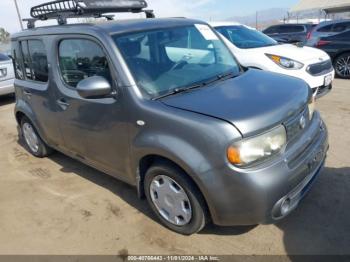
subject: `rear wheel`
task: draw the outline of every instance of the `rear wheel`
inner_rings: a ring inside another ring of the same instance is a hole
[[[205,202],[193,183],[184,172],[177,168],[167,164],[160,164],[152,167],[147,171],[145,178],[145,191],[148,202],[154,212],[165,226],[174,231],[181,234],[190,235],[198,232],[203,229],[207,222],[207,215]]]
[[[338,77],[346,79],[350,79],[350,53],[344,53],[336,58],[334,62],[334,66],[336,74]]]
[[[21,133],[27,150],[33,155],[40,158],[45,157],[52,153],[53,150],[48,146],[45,143],[40,137],[35,128],[31,122],[27,117],[23,117],[21,120]]]

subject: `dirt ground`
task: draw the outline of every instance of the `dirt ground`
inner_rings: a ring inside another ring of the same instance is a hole
[[[311,192],[294,213],[276,225],[221,228],[209,225],[202,233],[187,237],[178,235],[162,227],[151,213],[146,202],[137,198],[135,189],[63,155],[58,153],[47,159],[37,159],[28,154],[22,146],[18,143],[16,125],[13,115],[14,101],[10,98],[0,98],[0,254],[143,254],[176,254],[180,255],[191,254],[334,254],[350,254],[350,135],[350,81],[336,80],[333,92],[319,101],[318,106],[330,131],[330,150],[326,167]]]

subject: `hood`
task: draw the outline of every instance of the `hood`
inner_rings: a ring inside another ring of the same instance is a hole
[[[209,116],[224,120],[232,124],[241,132],[243,136],[248,136],[273,127],[281,123],[292,115],[296,114],[303,107],[307,104],[310,95],[310,91],[306,83],[299,79],[282,75],[258,70],[250,69],[244,74],[238,77],[224,81],[205,87],[174,95],[161,99],[161,102],[168,106]]]
[[[300,47],[290,44],[280,44],[282,45],[271,46],[251,49],[247,49],[247,50],[264,53],[265,54],[269,54],[281,56],[295,60],[304,64],[312,63],[316,63],[330,59],[328,55],[324,51],[314,48],[306,46]]]

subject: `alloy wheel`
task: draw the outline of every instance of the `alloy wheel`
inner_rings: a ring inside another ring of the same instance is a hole
[[[337,58],[336,65],[335,64],[337,73],[341,76],[341,77],[348,78],[350,77],[350,55],[348,56],[343,56],[338,59]]]

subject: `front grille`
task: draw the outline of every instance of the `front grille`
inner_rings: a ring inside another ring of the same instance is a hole
[[[327,61],[322,62],[310,65],[309,67],[308,65],[307,72],[310,74],[314,76],[325,74],[330,72],[334,69],[333,68],[331,60],[327,60]]]
[[[296,138],[300,135],[302,134],[303,130],[304,130],[309,126],[310,122],[309,115],[309,111],[307,107],[304,110],[295,117],[285,123],[284,123],[287,133],[287,137],[288,141],[290,141]],[[303,120],[301,119],[303,118],[305,122],[305,125],[302,124]]]
[[[288,166],[289,168],[293,168],[304,159],[310,153],[309,151],[311,146],[321,139],[321,132],[322,128],[318,129],[317,129],[315,133],[312,135],[313,139],[307,143],[302,146],[289,160],[288,158]]]

